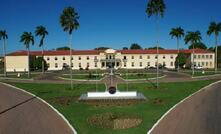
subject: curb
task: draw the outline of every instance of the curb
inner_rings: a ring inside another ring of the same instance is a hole
[[[213,77],[217,76],[221,76],[221,74],[211,74],[213,75],[200,76],[191,77],[194,79],[201,78]]]
[[[64,116],[65,115],[63,115],[56,109],[51,105],[44,100],[37,96],[29,92],[28,92],[25,90],[14,86],[6,83],[0,82],[2,84],[6,86],[14,88],[30,95],[37,98],[39,100],[50,107],[50,108],[60,116],[71,129],[73,133],[73,134],[77,134],[77,132],[70,123]]]
[[[92,80],[78,79],[72,79],[68,78],[58,77],[60,79],[67,80],[72,81],[70,80],[77,81],[83,81],[81,82],[90,81],[88,82],[92,81],[90,82],[96,82],[97,81],[98,82],[102,80],[103,79],[96,80]]]
[[[164,117],[168,115],[171,111],[177,107],[177,106],[185,101],[196,94],[206,89],[207,88],[208,88],[216,84],[221,82],[221,80],[220,80],[218,81],[217,81],[206,86],[200,89],[196,92],[190,95],[179,102],[171,108],[162,116],[161,117],[152,127],[147,133],[147,134],[151,134],[151,133],[160,122],[163,118],[164,120]]]
[[[149,80],[153,80],[157,79],[158,78],[157,77],[152,77],[154,78],[142,79],[125,79],[121,78],[125,81],[129,81],[128,82],[132,81],[136,81]],[[164,76],[158,77],[159,80],[160,79],[166,77],[168,75],[162,75]]]

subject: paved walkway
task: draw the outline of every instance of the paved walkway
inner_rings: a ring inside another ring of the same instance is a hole
[[[0,84],[0,134],[73,134],[72,130],[60,116],[48,106],[39,100],[34,97],[19,90]]]
[[[174,109],[166,116],[161,121],[156,127],[153,131],[152,134],[221,134],[221,82],[220,82],[196,94],[179,105]]]

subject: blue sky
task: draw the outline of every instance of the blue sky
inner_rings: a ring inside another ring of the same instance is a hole
[[[59,17],[65,7],[70,6],[74,7],[80,16],[79,23],[80,21],[80,28],[76,31],[74,31],[73,40],[73,49],[92,49],[99,46],[105,46],[120,49],[125,46],[129,47],[131,43],[139,43],[143,48],[154,46],[156,43],[155,23],[154,18],[147,18],[145,11],[146,5],[148,0],[18,0],[1,0],[0,9],[1,9],[0,24],[0,29],[6,29],[9,37],[7,44],[7,51],[10,52],[17,50],[24,50],[25,48],[23,44],[19,42],[21,34],[25,31],[34,32],[36,26],[43,25],[48,29],[49,34],[46,38],[45,45],[46,50],[66,45],[68,41],[68,34],[64,32],[59,23]],[[210,46],[214,44],[214,37],[209,38],[206,34],[207,29],[210,22],[213,21],[221,22],[221,15],[220,10],[221,0],[165,0],[166,5],[167,7],[164,18],[160,20],[160,37],[159,41],[161,46],[165,48],[176,48],[176,41],[169,36],[170,29],[173,27],[181,26],[187,31],[191,31],[200,30],[203,38],[203,42]],[[37,37],[35,46],[30,47],[33,50],[39,50],[38,43],[38,39]],[[185,48],[188,46],[181,42],[182,43],[181,47]]]

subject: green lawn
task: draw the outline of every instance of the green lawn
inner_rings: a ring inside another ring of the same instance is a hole
[[[20,73],[20,77],[17,76],[17,73],[7,73],[7,78],[16,78],[25,79],[29,79],[28,76],[28,74],[26,73]],[[39,76],[41,74],[38,74],[34,73],[29,76],[32,78]],[[2,77],[4,77],[3,75]]]
[[[122,78],[125,79],[143,79],[156,78],[156,73],[149,73],[143,74],[137,73],[139,74],[130,74],[126,75],[126,74],[121,75]],[[159,77],[164,76],[161,74],[159,74]]]
[[[72,74],[72,79],[77,79],[84,80],[82,79],[87,80],[99,80],[104,77],[102,75],[90,74],[92,75],[88,74],[84,74],[80,75],[74,74],[73,76]],[[63,75],[60,77],[66,78],[70,78],[70,75]]]
[[[195,78],[197,76],[206,76],[210,75],[221,74],[221,72],[219,72],[215,73],[214,71],[210,70],[205,70],[203,75],[202,71],[204,70],[195,70],[195,75],[194,73]],[[179,72],[185,73],[191,75],[192,75],[192,70],[183,70]]]
[[[159,89],[155,89],[152,84],[148,83],[138,84],[129,84],[129,90],[136,90],[143,93],[148,99],[148,101],[132,105],[118,106],[111,106],[97,107],[93,105],[85,104],[81,103],[77,101],[71,101],[69,105],[65,105],[58,103],[53,103],[48,100],[58,97],[66,96],[68,97],[73,96],[77,97],[84,93],[88,91],[95,91],[95,85],[84,84],[80,85],[74,85],[74,89],[70,91],[70,85],[60,84],[46,84],[24,83],[9,83],[11,84],[24,89],[37,95],[50,103],[57,109],[67,118],[77,131],[80,134],[146,134],[147,132],[160,117],[174,105],[184,98],[200,89],[205,86],[215,81],[211,80],[206,81],[185,82],[175,83],[161,83]],[[125,114],[125,115],[129,114],[136,115],[143,118],[143,122],[137,127],[123,130],[115,130],[99,128],[92,126],[87,123],[87,118],[93,115],[110,112]],[[126,89],[126,85],[118,85],[118,89],[122,90]],[[105,85],[97,85],[100,91],[105,89]],[[154,102],[156,99],[160,99],[162,103],[158,104]]]

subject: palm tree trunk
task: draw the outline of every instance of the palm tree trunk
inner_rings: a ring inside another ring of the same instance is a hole
[[[69,38],[70,52],[70,73],[71,85],[71,89],[73,89],[73,85],[72,74],[72,44],[71,46],[72,38],[72,34],[70,34]]]
[[[44,73],[44,48],[42,44],[42,73]]]
[[[195,72],[195,65],[194,61],[195,51],[194,42],[193,44],[193,61],[192,74],[192,78],[194,76]]]
[[[6,77],[7,76],[6,67],[6,51],[5,38],[3,41],[3,47],[4,55],[3,53],[4,59],[4,76]]]
[[[179,49],[179,38],[177,36],[177,53],[178,51],[177,56],[178,56],[180,50]],[[177,63],[178,61],[177,65],[178,63],[177,69],[178,73],[180,68],[179,63],[179,58],[177,58]]]
[[[217,54],[218,50],[218,36],[216,34],[215,39],[215,73],[217,73],[218,59],[218,52]]]
[[[30,51],[28,47],[28,78],[30,78]]]
[[[157,50],[157,72],[156,85],[158,89],[159,85],[159,40],[158,42],[159,36],[158,38],[159,34],[158,36],[159,32],[159,27],[158,20],[158,16],[156,16],[156,34],[157,44],[156,43]]]

